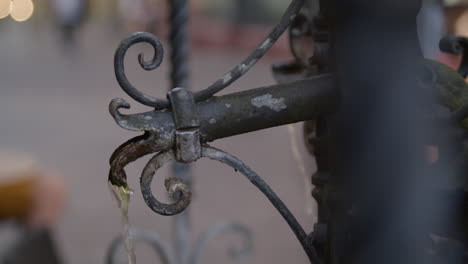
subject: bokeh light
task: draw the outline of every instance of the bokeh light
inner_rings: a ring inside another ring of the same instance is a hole
[[[464,11],[462,15],[458,18],[454,26],[454,30],[457,35],[466,36],[464,37],[468,36],[468,27],[467,29],[468,21],[468,11]]]
[[[11,9],[11,0],[0,0],[0,19],[7,17],[10,13]]]
[[[14,0],[12,3],[11,7],[10,16],[15,20],[19,22],[28,20],[32,15],[34,11],[34,5],[32,1],[33,0]]]

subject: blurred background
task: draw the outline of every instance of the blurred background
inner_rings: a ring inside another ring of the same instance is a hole
[[[116,125],[107,110],[108,104],[113,98],[121,97],[132,104],[131,113],[149,110],[128,97],[118,86],[113,73],[113,54],[120,41],[133,31],[150,31],[167,43],[167,2],[159,0],[0,0],[0,101],[0,151],[26,153],[38,160],[38,166],[57,171],[64,177],[68,196],[63,215],[53,228],[53,237],[64,263],[103,263],[109,242],[122,231],[118,210],[107,188],[108,160],[115,147],[138,134],[123,130]],[[190,207],[192,234],[194,238],[214,224],[228,220],[248,225],[254,233],[255,252],[245,263],[308,263],[307,258],[300,245],[287,225],[267,200],[241,175],[217,163],[203,160],[193,165],[194,200]],[[190,29],[192,48],[190,62],[192,89],[197,90],[204,88],[235,65],[255,47],[278,20],[289,3],[281,0],[249,0],[245,1],[193,0],[191,4],[191,18]],[[314,171],[313,158],[306,153],[301,134],[301,124],[281,127],[221,140],[212,144],[239,157],[265,179],[289,207],[307,231],[311,231],[315,220],[314,203],[310,194],[310,177]],[[447,1],[443,3],[439,1],[428,1],[427,18],[421,22],[425,27],[424,42],[426,55],[456,65],[459,58],[437,53],[438,38],[447,32],[468,36],[468,13],[464,1]],[[172,243],[172,218],[154,214],[144,203],[139,190],[139,176],[148,158],[132,163],[127,170],[130,186],[136,190],[130,205],[130,219],[132,226],[158,232],[166,242]],[[164,97],[169,86],[168,73],[168,61],[154,72],[143,72],[137,63],[137,54],[142,51],[150,57],[152,50],[143,44],[132,49],[127,56],[126,64],[130,79],[139,89],[153,96]],[[275,83],[269,70],[272,63],[290,59],[287,40],[283,37],[257,66],[223,93],[229,93]],[[225,253],[229,245],[241,243],[237,236],[226,235],[210,245],[203,258],[204,263],[230,263]],[[155,263],[154,254],[148,246],[142,245],[136,249],[138,263]],[[163,168],[152,188],[158,193],[162,193],[162,179],[168,175],[169,169]]]

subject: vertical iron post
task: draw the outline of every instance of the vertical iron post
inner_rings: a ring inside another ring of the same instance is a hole
[[[170,15],[169,19],[170,29],[169,41],[171,49],[170,54],[171,66],[170,71],[171,83],[170,90],[178,87],[190,89],[188,60],[189,54],[190,40],[188,34],[189,5],[188,0],[169,0]],[[175,222],[173,227],[175,236],[175,246],[177,263],[182,264],[187,263],[190,249],[189,240],[190,242],[189,225],[189,208],[175,217]],[[187,182],[191,181],[189,165],[181,163],[173,162],[172,172],[174,176],[182,179]]]
[[[431,141],[435,128],[431,115],[431,104],[435,103],[435,90],[422,87],[421,82],[424,70],[423,59],[418,38],[416,19],[421,5],[421,0],[390,0],[374,1],[356,0],[352,1],[332,0],[333,52],[334,66],[341,95],[340,107],[333,126],[335,150],[334,154],[335,166],[331,181],[330,201],[331,215],[331,263],[424,263],[424,251],[431,230],[443,215],[429,209],[427,204],[433,204],[435,198],[429,193],[430,174],[425,156],[426,147]]]

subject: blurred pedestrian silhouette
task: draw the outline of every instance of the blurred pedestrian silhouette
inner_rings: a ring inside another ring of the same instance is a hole
[[[72,52],[76,49],[77,41],[77,33],[80,27],[83,23],[87,17],[88,13],[88,4],[87,0],[52,0],[51,4],[53,11],[59,30],[61,37],[61,41],[64,48],[64,52],[68,53]]]

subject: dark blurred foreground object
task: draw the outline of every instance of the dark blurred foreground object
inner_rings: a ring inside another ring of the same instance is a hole
[[[60,216],[66,197],[66,187],[62,177],[57,173],[43,170],[33,157],[26,154],[17,153],[10,151],[0,152],[0,221],[11,220],[16,220],[21,222],[26,226],[32,229],[40,229],[53,227]]]
[[[444,176],[430,170],[425,158],[425,146],[435,144],[449,150],[452,144],[436,130],[440,125],[432,116],[436,113],[433,108],[436,98],[436,92],[421,85],[421,78],[424,74],[423,58],[418,37],[416,21],[421,5],[420,0],[392,0],[372,1],[358,0],[352,1],[336,0],[331,2],[330,16],[333,29],[334,50],[332,51],[333,65],[339,78],[337,82],[342,94],[340,108],[336,116],[331,119],[332,131],[334,172],[330,181],[331,189],[330,205],[331,217],[329,228],[330,233],[331,263],[403,263],[439,263],[425,252],[432,231],[436,228],[454,227],[457,221],[454,203],[440,203],[432,189],[435,177],[444,183]],[[458,263],[446,258],[441,258],[444,263]]]
[[[306,139],[310,144],[309,149],[316,156],[318,171],[312,178],[315,188],[313,195],[318,200],[319,220],[312,235],[324,263],[462,263],[464,259],[465,244],[468,238],[465,226],[467,221],[466,169],[463,165],[466,145],[463,135],[465,106],[468,102],[468,89],[462,75],[438,63],[424,62],[420,47],[426,51],[427,58],[435,58],[443,25],[441,2],[427,1],[420,12],[420,1],[381,1],[373,3],[362,1],[322,1],[321,8],[326,7],[332,34],[331,67],[338,77],[337,82],[341,95],[340,106],[337,115],[320,116],[312,122],[306,124]],[[436,150],[426,161],[424,152]],[[419,44],[416,20],[419,11]],[[456,45],[458,54],[463,53],[463,49]]]
[[[50,233],[60,216],[65,201],[65,185],[61,176],[56,173],[43,171],[34,158],[27,154],[10,151],[0,152],[0,263],[25,263],[52,264],[59,263],[55,248]]]
[[[25,231],[21,232],[21,236],[8,250],[0,263],[5,264],[58,264],[63,263],[58,255],[50,230],[42,230],[40,231]]]

